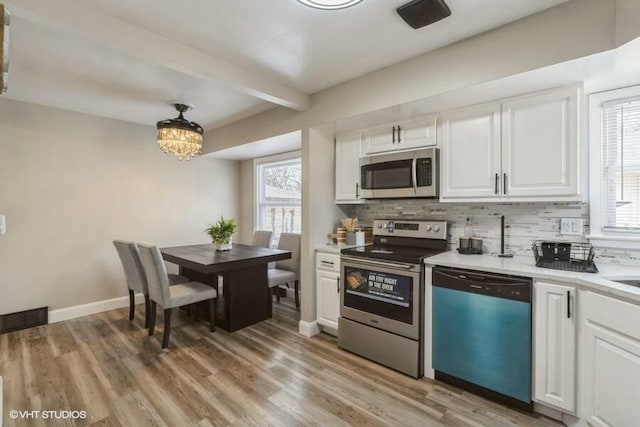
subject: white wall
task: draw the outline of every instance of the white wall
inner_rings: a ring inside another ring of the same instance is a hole
[[[124,276],[112,242],[114,238],[151,241],[161,246],[207,243],[208,239],[202,230],[221,215],[234,216],[238,215],[239,166],[238,162],[201,158],[183,163],[157,149],[154,128],[13,101],[0,99],[0,214],[6,214],[7,234],[0,237],[0,313],[13,312],[44,305],[57,309],[126,295]]]
[[[240,161],[239,203],[240,205],[239,219],[238,242],[245,244],[251,244],[254,229],[255,219],[255,174],[254,159]]]
[[[301,250],[301,277],[300,281],[301,297],[301,321],[312,322],[316,320],[315,247],[327,242],[326,235],[334,230],[339,223],[344,214],[335,203],[335,171],[333,133],[332,126],[325,129],[317,128],[302,131],[302,171],[303,175],[302,196],[302,227]]]

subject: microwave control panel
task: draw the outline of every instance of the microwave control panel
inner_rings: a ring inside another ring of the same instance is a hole
[[[416,158],[416,169],[417,187],[428,187],[433,185],[432,173],[433,169],[432,164],[432,158]]]

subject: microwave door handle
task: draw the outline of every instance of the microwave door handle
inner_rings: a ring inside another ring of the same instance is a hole
[[[417,160],[418,159],[414,158],[412,164],[412,180],[414,192],[414,194],[417,194],[418,190],[417,185]]]

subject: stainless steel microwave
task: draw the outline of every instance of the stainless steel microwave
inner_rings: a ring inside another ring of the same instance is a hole
[[[361,192],[361,197],[367,199],[390,198],[438,198],[439,184],[439,155],[437,147],[419,150],[409,151],[360,158]]]

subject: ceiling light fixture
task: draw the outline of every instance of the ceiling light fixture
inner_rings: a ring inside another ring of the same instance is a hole
[[[319,9],[330,10],[342,9],[354,6],[364,0],[298,0],[298,2],[311,7]]]
[[[185,104],[171,102],[170,104],[179,112],[179,116],[173,119],[168,119],[157,122],[157,141],[159,146],[163,152],[173,154],[180,160],[188,160],[200,154],[202,146],[203,134],[203,128],[195,122],[191,122],[183,117],[184,113],[193,107]]]

